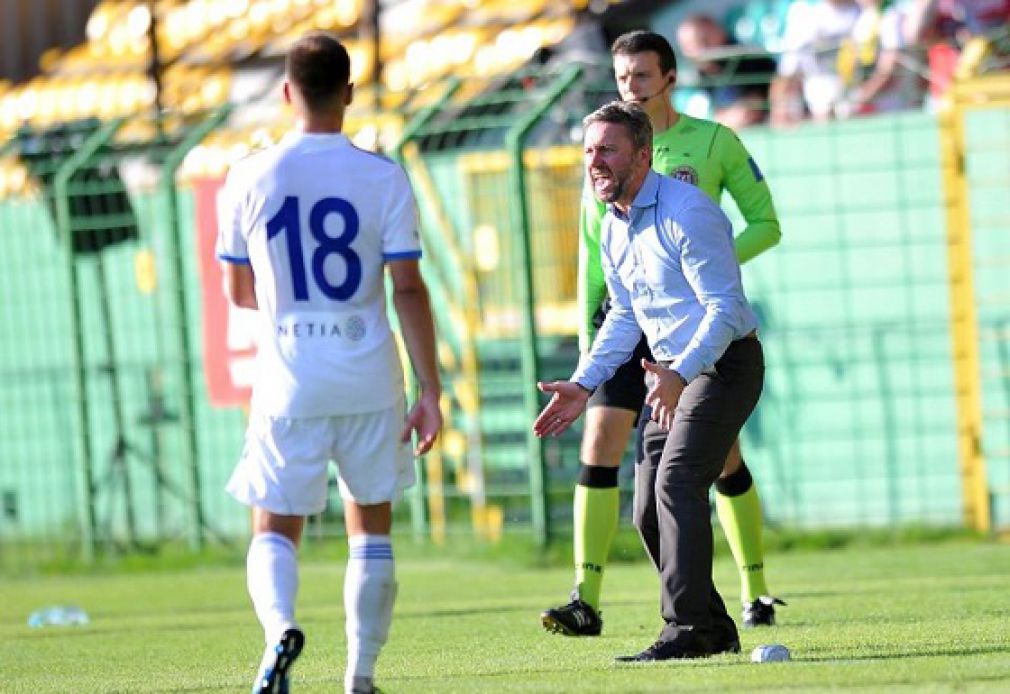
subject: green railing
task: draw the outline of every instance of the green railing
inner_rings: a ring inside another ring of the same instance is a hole
[[[475,354],[481,368],[475,375],[481,410],[503,409],[510,424],[491,423],[487,415],[476,411],[468,419],[477,429],[468,441],[488,457],[503,449],[495,437],[505,438],[516,456],[515,463],[487,465],[501,473],[511,467],[517,475],[505,486],[515,491],[489,494],[507,506],[506,497],[518,494],[529,499],[528,516],[536,540],[544,545],[551,536],[546,451],[529,427],[542,402],[535,385],[543,371],[534,269],[537,265],[533,246],[540,245],[534,235],[535,196],[527,176],[526,152],[538,149],[527,142],[547,125],[553,108],[563,99],[587,94],[584,68],[577,65],[557,72],[529,69],[487,86],[476,96],[463,100],[453,99],[458,92],[473,93],[473,85],[454,79],[439,102],[410,123],[397,150],[411,174],[420,197],[425,229],[431,233],[436,254],[430,265],[438,268],[454,262],[438,255],[466,259],[455,263],[456,280],[447,283],[456,290],[440,293],[449,301],[443,310],[469,316],[465,351]],[[492,342],[501,337],[507,342],[503,384],[496,381]],[[504,387],[508,404],[500,409],[492,404]],[[458,278],[467,277],[467,291],[461,291]],[[521,409],[514,409],[515,397],[522,403]],[[518,373],[511,371],[513,360],[519,366]],[[574,248],[566,263],[574,260]],[[563,194],[571,195],[570,184]],[[570,142],[565,131],[563,142]]]
[[[136,551],[180,536],[199,549],[213,524],[206,518],[195,407],[201,361],[191,330],[194,293],[190,236],[193,225],[189,209],[181,210],[174,174],[184,155],[225,118],[226,110],[182,128],[143,121],[82,122],[43,131],[23,131],[9,146],[20,153],[37,184],[37,198],[3,200],[5,271],[12,281],[4,287],[4,300],[19,306],[0,357],[3,370],[26,379],[4,398],[14,444],[7,453],[14,469],[0,483],[8,505],[7,523],[18,533],[4,532],[6,549],[41,547],[44,557],[68,554],[91,560],[97,553]],[[60,442],[60,456],[41,469],[32,449]],[[39,394],[53,389],[60,394],[44,407],[32,407]],[[45,542],[54,531],[63,537],[59,543]],[[36,480],[25,473],[37,470]]]
[[[952,267],[947,210],[953,204],[940,153],[946,134],[932,114],[908,114],[776,131],[752,128],[741,135],[770,182],[782,220],[783,243],[743,268],[747,290],[760,314],[769,367],[765,394],[744,435],[744,453],[758,481],[769,521],[793,526],[957,524],[965,519],[961,441],[978,441],[984,503],[995,527],[1010,525],[1010,473],[1005,414],[1010,398],[1007,369],[1005,214],[1010,185],[998,166],[1010,156],[1008,102],[964,112],[961,157],[973,251]],[[201,305],[194,195],[172,175],[183,155],[226,116],[219,112],[176,132],[129,139],[132,123],[83,124],[59,151],[26,153],[39,194],[0,201],[0,306],[0,459],[0,566],[33,565],[70,556],[142,551],[175,541],[190,547],[246,534],[247,515],[221,491],[241,448],[244,413],[210,406],[202,371]],[[502,532],[527,533],[544,543],[569,519],[572,482],[578,467],[579,430],[541,443],[530,436],[537,378],[566,378],[574,365],[576,223],[582,178],[578,126],[583,114],[608,97],[609,76],[588,65],[586,70],[527,70],[499,83],[456,82],[424,113],[412,117],[397,149],[418,194],[426,256],[422,264],[437,314],[449,423],[439,454],[422,467],[430,483],[410,506],[420,535],[470,532],[492,539]],[[962,318],[948,297],[966,272],[973,278],[978,327],[977,432],[965,430],[956,416],[964,398]],[[310,536],[340,532],[338,494],[332,488],[330,510],[312,520]]]

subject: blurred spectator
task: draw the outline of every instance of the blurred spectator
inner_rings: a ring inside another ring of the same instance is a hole
[[[861,11],[848,40],[844,42],[838,57],[838,71],[847,89],[847,96],[836,108],[836,115],[844,117],[849,115],[896,111],[915,108],[921,105],[925,82],[922,76],[926,71],[923,53],[916,43],[911,24],[916,18],[912,4],[919,0],[858,0]]]
[[[930,78],[930,94],[934,100],[942,96],[956,71],[971,74],[976,66],[970,63],[980,60],[987,48],[988,39],[1001,31],[1005,36],[1010,18],[1010,0],[912,0],[906,31],[906,40],[924,44],[927,50]]]
[[[861,10],[855,0],[797,0],[789,8],[786,18],[783,43],[784,49],[778,67],[778,74],[771,87],[771,116],[773,124],[784,125],[802,120],[805,110],[817,121],[830,119],[843,95],[843,84],[837,69],[838,47],[850,35]]]
[[[722,22],[728,29],[730,34],[741,44],[760,46],[776,54],[782,50],[782,43],[785,21],[789,7],[795,0],[736,0],[739,4],[729,9]]]
[[[695,14],[686,18],[678,27],[676,37],[680,50],[694,65],[703,81],[696,87],[707,99],[713,119],[735,130],[766,121],[768,110],[769,82],[776,71],[776,62],[765,55],[754,55],[762,49],[747,49],[732,39],[718,22],[708,15]]]
[[[921,39],[928,42],[949,41],[963,46],[972,36],[984,35],[1005,27],[1010,20],[1010,0],[911,0],[914,11],[910,13],[909,34],[907,38],[914,41]]]

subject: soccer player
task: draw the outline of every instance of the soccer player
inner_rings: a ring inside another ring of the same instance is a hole
[[[746,227],[735,239],[736,256],[742,264],[777,243],[781,235],[769,188],[752,157],[732,131],[712,121],[697,119],[675,111],[670,96],[676,80],[676,59],[668,40],[653,32],[637,31],[620,36],[611,47],[617,84],[622,100],[639,104],[649,116],[654,131],[652,167],[658,172],[697,186],[717,204],[724,189],[730,192],[746,220]],[[632,357],[606,382],[600,385],[589,400],[580,456],[582,462],[575,491],[573,540],[576,575],[570,603],[544,611],[540,617],[545,629],[571,636],[595,636],[601,633],[600,598],[604,570],[618,522],[619,504],[618,469],[645,398],[644,374],[639,362],[652,357],[644,337]],[[738,442],[734,443],[716,487],[716,510],[740,572],[744,627],[774,624],[774,605],[783,603],[769,595],[763,571],[762,520],[760,503],[752,477],[742,459]],[[579,266],[580,352],[589,353],[595,331],[605,316],[607,291],[600,262],[601,221],[606,211],[588,187],[584,190],[580,226]]]
[[[740,430],[756,404],[762,387],[764,371],[762,348],[756,334],[757,320],[744,295],[730,221],[714,201],[694,186],[651,171],[653,141],[650,119],[637,104],[616,100],[585,118],[585,166],[595,197],[608,204],[601,231],[601,261],[612,306],[589,353],[582,356],[571,380],[537,384],[551,399],[532,427],[537,436],[560,435],[584,410],[590,394],[630,357],[644,333],[654,356],[639,362],[650,377],[646,401],[651,407],[651,421],[645,422],[635,472],[635,515],[641,538],[660,576],[663,627],[656,642],[635,655],[617,657],[617,661],[651,661],[705,657],[740,650],[738,633],[712,580],[713,542],[708,495]]]
[[[397,586],[391,542],[391,502],[414,480],[411,433],[418,435],[413,455],[430,450],[442,425],[434,329],[428,294],[419,270],[420,246],[415,202],[403,169],[385,158],[357,148],[341,133],[345,109],[353,97],[348,53],[335,37],[312,32],[296,42],[287,57],[284,96],[294,109],[297,127],[278,144],[234,165],[221,196],[217,253],[224,266],[225,292],[235,305],[259,310],[260,332],[257,373],[244,449],[227,488],[236,499],[252,507],[253,533],[247,556],[248,589],[267,643],[253,692],[288,692],[288,673],[306,638],[294,618],[298,579],[297,550],[306,517],[325,509],[329,460],[337,462],[349,549],[343,596],[346,613],[347,665],[344,681],[346,692],[372,692],[375,663],[388,634]],[[406,415],[403,372],[385,309],[384,274],[392,279],[393,302],[420,389],[420,397]]]

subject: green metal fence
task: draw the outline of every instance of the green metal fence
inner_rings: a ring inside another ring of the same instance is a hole
[[[757,476],[771,521],[799,525],[878,525],[913,522],[959,524],[961,509],[951,359],[946,244],[936,119],[928,114],[799,127],[787,133],[752,129],[743,136],[772,185],[784,229],[783,244],[743,269],[748,290],[762,317],[762,334],[769,360],[767,387],[757,412],[744,433],[745,454]],[[557,376],[567,376],[576,359],[569,339],[575,326],[550,318],[573,314],[574,289],[564,290],[574,271],[575,210],[566,210],[559,225],[549,223],[558,199],[577,202],[580,184],[578,147],[554,147],[551,152],[526,153],[528,204],[537,211],[530,242],[537,244],[531,265],[539,328],[539,364]],[[517,406],[525,383],[515,383],[520,327],[512,318],[520,303],[521,264],[494,265],[482,274],[480,302],[486,318],[504,306],[504,316],[487,321],[481,366],[483,392],[485,460],[511,472],[517,485],[526,480],[529,455],[517,445],[528,432],[529,411]],[[464,234],[483,238],[493,226],[502,257],[509,257],[518,229],[507,235],[508,162],[491,151],[428,155],[442,198]],[[578,465],[575,431],[569,440],[554,442],[546,460],[553,515],[560,520],[568,516],[567,500]],[[510,414],[492,415],[498,402],[505,402]],[[487,390],[505,388],[499,401]],[[489,380],[503,369],[499,385]]]
[[[112,551],[141,551],[170,541],[190,544],[237,540],[247,532],[246,513],[221,491],[241,447],[243,411],[210,405],[204,372],[195,195],[171,175],[182,154],[218,122],[211,116],[165,134],[136,122],[82,125],[69,147],[44,149],[30,163],[40,194],[0,200],[0,373],[0,566],[16,566]],[[942,181],[941,132],[935,115],[909,114],[775,131],[750,129],[742,137],[769,179],[782,221],[783,243],[743,269],[747,290],[760,314],[769,367],[764,397],[744,433],[744,453],[758,481],[769,521],[796,526],[876,526],[903,523],[959,524],[963,517],[955,366],[958,350],[952,325],[946,190]],[[585,112],[607,97],[606,75],[587,70],[530,71],[499,83],[447,85],[443,100],[411,120],[396,151],[410,173],[419,201],[426,252],[423,268],[434,298],[450,419],[440,452],[421,467],[426,484],[411,506],[416,529],[434,534],[522,532],[544,540],[569,521],[572,485],[578,466],[579,429],[542,443],[530,437],[532,414],[540,403],[534,379],[566,377],[574,366],[576,219],[582,177],[578,123]],[[975,250],[985,418],[984,446],[996,525],[1009,524],[1007,295],[1008,108],[993,108],[966,116],[967,167]],[[312,525],[321,533],[340,532],[335,492],[331,509]]]
[[[798,128],[786,134],[754,129],[743,137],[771,183],[783,228],[782,244],[743,268],[748,294],[759,309],[768,362],[765,391],[757,412],[745,430],[744,453],[756,471],[768,516],[778,521],[808,525],[889,524],[904,522],[958,523],[961,514],[955,433],[945,235],[937,126],[932,115],[913,114]]]
[[[565,376],[575,356],[569,331],[558,331],[551,318],[574,300],[575,237],[571,233],[581,179],[578,164],[567,155],[558,167],[537,159],[532,139],[556,143],[558,130],[568,128],[584,111],[586,70],[579,66],[557,71],[525,70],[474,92],[474,84],[454,82],[436,112],[426,112],[409,126],[399,151],[419,193],[425,239],[434,256],[458,251],[464,260],[455,280],[442,292],[438,273],[428,272],[436,299],[440,336],[449,336],[458,351],[456,362],[469,352],[478,365],[474,380],[476,411],[457,413],[477,428],[482,466],[482,499],[492,524],[507,520],[506,527],[531,528],[541,543],[547,540],[551,526],[550,477],[566,459],[575,460],[576,434],[545,443],[533,436],[529,424],[542,403],[534,383],[540,378]],[[473,476],[457,474],[471,468],[458,464],[446,477],[461,493]],[[455,316],[465,316],[465,331],[454,330]],[[426,262],[428,268],[446,263],[443,257]]]
[[[168,132],[144,121],[84,122],[38,132],[24,131],[13,144],[36,181],[37,196],[2,203],[3,302],[9,309],[0,351],[0,368],[4,373],[0,487],[5,506],[0,552],[16,559],[26,551],[31,561],[59,559],[64,555],[91,559],[97,552],[134,551],[168,540],[183,539],[196,549],[209,537],[226,535],[207,519],[207,484],[220,485],[220,474],[201,448],[200,430],[213,419],[197,412],[201,366],[198,335],[192,334],[200,308],[196,300],[191,210],[180,202],[173,175],[185,152],[221,120],[213,114],[200,123]]]

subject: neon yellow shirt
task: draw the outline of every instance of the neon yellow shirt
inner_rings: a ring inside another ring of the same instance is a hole
[[[719,204],[723,190],[728,190],[746,221],[746,226],[735,238],[736,255],[741,264],[779,243],[781,234],[769,187],[757,165],[737,136],[732,130],[715,122],[680,114],[676,124],[653,138],[653,170],[696,185]],[[590,187],[585,185],[583,191],[580,225],[578,265],[578,303],[581,316],[579,338],[580,351],[587,352],[595,334],[593,318],[607,292],[600,259],[600,223],[606,211],[606,205],[596,199]]]

